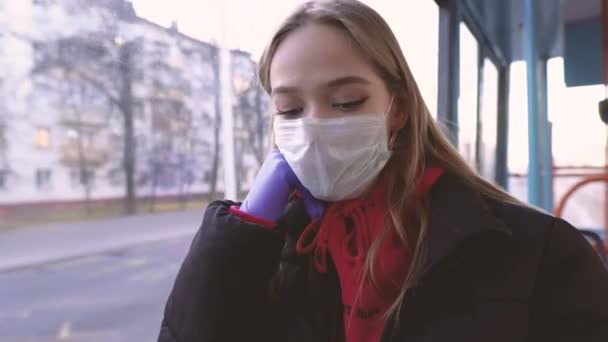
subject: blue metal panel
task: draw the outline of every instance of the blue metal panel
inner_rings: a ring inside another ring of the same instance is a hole
[[[522,1],[518,0],[511,1],[503,0],[462,0],[463,16],[482,45],[491,52],[490,56],[497,65],[506,65],[501,60],[508,62],[524,59],[524,35],[521,29],[523,22],[524,7]],[[537,54],[544,58],[561,55],[563,30],[560,1],[552,0],[535,0],[535,24],[536,30],[535,37]]]
[[[485,154],[483,140],[483,132],[486,128],[483,124],[483,113],[484,105],[483,101],[484,95],[484,84],[485,56],[482,49],[478,49],[477,72],[477,100],[476,123],[475,146],[475,164],[478,171],[481,172],[484,168],[484,156]]]
[[[553,169],[551,141],[551,126],[548,120],[548,90],[547,67],[547,60],[543,59],[539,62],[538,75],[538,82],[537,84],[539,97],[538,100],[539,102],[537,108],[539,108],[538,116],[539,128],[538,136],[541,154],[541,160],[539,160],[541,167],[541,178],[542,182],[541,187],[542,207],[549,212],[553,212]]]
[[[508,64],[510,59],[510,52],[508,35],[509,19],[510,17],[507,8],[508,4],[504,1],[490,0],[462,0],[463,4],[462,9],[463,19],[467,24],[471,31],[478,41],[485,54],[498,66],[504,66]]]
[[[535,43],[537,51],[537,55],[543,58],[549,58],[561,55],[562,51],[563,27],[560,1],[554,0],[534,0],[534,10],[535,16],[534,20],[535,28]],[[521,29],[525,22],[525,8],[524,1],[518,0],[513,1],[504,1],[511,4],[511,13],[512,17],[511,24],[511,51],[512,61],[526,60],[525,49],[527,37],[525,31]]]
[[[508,170],[508,139],[509,117],[508,119],[509,103],[510,73],[510,69],[507,65],[506,67],[499,67],[498,92],[497,129],[497,141],[495,163],[495,182],[506,190],[508,190],[509,171]]]
[[[553,160],[552,137],[552,122],[545,121],[546,132],[544,138],[544,162],[543,173],[545,174],[543,188],[544,192],[543,196],[544,200],[543,208],[549,212],[553,212],[554,208],[553,187]]]
[[[459,60],[460,50],[460,0],[453,0],[446,3],[440,3],[439,38],[439,61],[438,84],[438,120],[442,125],[444,132],[448,137],[454,146],[458,146],[458,105],[460,74],[460,64]]]
[[[565,79],[567,86],[578,86],[602,84],[601,63],[601,22],[599,17],[588,20],[577,22],[567,24],[565,28],[564,67]]]
[[[528,105],[528,132],[529,156],[528,179],[528,202],[533,205],[541,207],[541,179],[539,141],[538,133],[539,131],[538,100],[537,85],[537,63],[538,59],[536,37],[536,26],[534,0],[523,0],[524,6],[524,53],[527,65],[527,83]]]

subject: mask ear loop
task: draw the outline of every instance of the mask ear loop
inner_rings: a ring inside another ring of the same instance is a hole
[[[391,96],[391,99],[390,99],[388,107],[385,113],[385,118],[386,116],[387,118],[390,113],[391,108],[392,110],[392,105],[394,101],[394,96]]]
[[[395,141],[397,136],[396,132],[395,134],[392,135],[389,140],[388,145],[390,151],[394,150]]]

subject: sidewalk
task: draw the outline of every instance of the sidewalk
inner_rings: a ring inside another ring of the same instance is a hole
[[[203,215],[203,209],[197,209],[179,212],[170,212],[121,217],[117,218],[40,226],[25,228],[12,231],[0,232],[0,272],[6,272],[25,268],[36,265],[55,262],[113,250],[186,236],[194,234],[200,225]]]

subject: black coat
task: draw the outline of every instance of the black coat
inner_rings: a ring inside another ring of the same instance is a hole
[[[423,271],[416,275],[414,285],[406,294],[397,324],[387,323],[382,341],[434,342],[452,341],[481,342],[554,341],[608,341],[608,274],[594,251],[578,231],[565,221],[528,208],[484,198],[452,176],[444,174],[430,192],[431,214],[429,225],[427,257]],[[180,270],[167,303],[158,342],[264,341],[339,341],[343,339],[342,316],[338,282],[335,272],[317,274],[308,257],[295,255],[294,244],[298,235],[309,221],[301,202],[291,202],[276,232],[244,221],[229,212],[230,202],[214,202],[207,208],[202,225]],[[280,267],[282,276],[280,291],[269,285]]]

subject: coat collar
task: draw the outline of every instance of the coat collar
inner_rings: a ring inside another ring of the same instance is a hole
[[[507,225],[493,214],[486,199],[476,191],[452,174],[446,173],[438,180],[429,193],[430,207],[429,222],[427,236],[427,251],[422,270],[419,274],[414,277],[414,284],[418,281],[435,266],[444,261],[450,256],[464,243],[481,235],[490,234],[507,239],[511,237],[512,231]]]
[[[504,239],[509,239],[513,233],[506,224],[493,214],[487,199],[462,181],[456,176],[446,172],[437,181],[428,193],[428,197],[430,201],[430,211],[427,238],[427,250],[422,270],[413,276],[413,283],[415,284],[437,265],[452,257],[458,248],[466,242],[473,238],[488,234]],[[280,221],[279,228],[287,232],[287,245],[293,245],[306,226],[310,222],[301,199],[290,204],[286,214]],[[292,258],[296,254],[294,245],[287,249]]]

